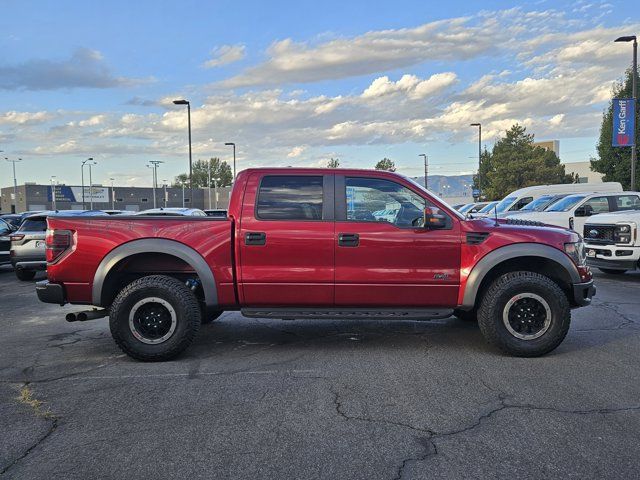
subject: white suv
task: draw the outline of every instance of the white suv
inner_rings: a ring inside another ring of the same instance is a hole
[[[569,195],[554,203],[542,212],[514,213],[510,218],[540,221],[546,224],[559,226],[572,229],[577,232],[582,233],[587,220],[594,215],[613,212],[621,210],[640,209],[640,192],[620,192],[618,193],[582,193]]]
[[[626,210],[596,215],[588,219],[584,227],[583,234],[586,244],[587,261],[588,265],[598,268],[605,273],[612,274],[622,274],[629,270],[634,270],[639,267],[640,253],[640,241],[637,230],[640,223],[640,210]]]

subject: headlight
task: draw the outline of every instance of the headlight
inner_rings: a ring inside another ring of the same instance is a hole
[[[631,243],[631,236],[632,230],[630,225],[620,224],[621,225],[616,225],[613,238],[615,243]]]
[[[565,253],[573,260],[576,265],[581,266],[586,265],[586,255],[584,245],[582,241],[574,243],[568,243],[564,244]]]

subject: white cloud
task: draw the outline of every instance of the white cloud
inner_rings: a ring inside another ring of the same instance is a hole
[[[287,155],[288,158],[293,158],[298,157],[303,153],[306,148],[307,147],[301,146],[295,146]]]
[[[206,68],[211,68],[223,66],[240,60],[245,57],[245,45],[223,45],[213,49],[211,53],[212,58],[207,61],[202,65]]]
[[[0,125],[20,125],[42,123],[52,119],[55,115],[46,111],[32,112],[28,112],[8,111],[0,114]]]

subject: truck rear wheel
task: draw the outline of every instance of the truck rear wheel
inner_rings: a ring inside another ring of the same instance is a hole
[[[15,270],[16,277],[21,281],[28,281],[33,280],[36,274],[36,272],[32,270],[27,270],[20,268],[19,268]]]
[[[570,307],[566,296],[557,284],[547,277],[533,272],[518,271],[505,274],[497,278],[485,292],[478,310],[478,320],[479,326],[486,340],[506,353],[516,356],[531,357],[543,355],[555,349],[564,340],[570,325]]]
[[[133,358],[144,361],[160,361],[172,359],[185,350],[191,343],[199,330],[201,322],[201,314],[197,298],[190,289],[177,279],[161,275],[154,275],[141,278],[131,283],[119,293],[110,308],[110,329],[115,342],[125,353]]]

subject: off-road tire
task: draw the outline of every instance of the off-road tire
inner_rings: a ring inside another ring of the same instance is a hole
[[[203,325],[209,324],[218,319],[224,312],[225,311],[219,311],[211,312],[207,313],[206,310],[201,310],[202,314],[202,318],[201,323]]]
[[[627,270],[623,270],[604,268],[599,268],[600,271],[606,274],[613,275],[620,275],[626,273]]]
[[[36,272],[32,270],[29,270],[21,269],[20,268],[15,270],[16,277],[21,281],[29,281],[33,280],[36,274]]]
[[[453,315],[459,319],[466,322],[478,322],[477,311],[475,308],[471,310],[459,310],[457,309],[453,311]]]
[[[192,342],[200,328],[201,320],[201,314],[197,298],[189,288],[182,282],[172,277],[161,275],[154,275],[139,278],[120,291],[110,308],[109,324],[112,336],[119,348],[132,358],[143,361],[163,361],[173,359],[185,350]],[[175,329],[169,338],[158,344],[150,344],[144,343],[134,336],[129,324],[129,315],[137,302],[150,297],[156,297],[168,302],[175,312],[177,321]]]
[[[480,301],[478,312],[478,324],[483,335],[488,342],[508,354],[521,357],[534,357],[543,355],[555,349],[564,339],[569,329],[571,317],[570,306],[565,294],[559,286],[549,278],[534,272],[522,271],[517,271],[504,274],[494,280],[486,290]],[[518,338],[510,333],[503,320],[503,315],[506,306],[517,294],[533,294],[539,296],[547,302],[551,313],[551,321],[546,331],[538,338],[525,340]]]

